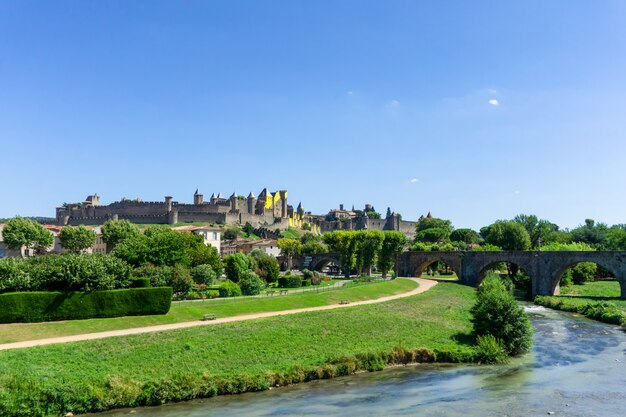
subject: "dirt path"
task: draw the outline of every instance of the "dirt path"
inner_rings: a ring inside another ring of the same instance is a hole
[[[342,305],[338,304],[306,308],[279,311],[265,312],[243,315],[228,317],[207,321],[195,321],[135,328],[92,333],[35,340],[3,344],[0,344],[0,350],[4,350],[63,343],[137,334],[163,331],[209,325],[242,321],[306,312],[319,311],[379,303],[407,297],[422,293],[428,290],[438,283],[435,281],[418,278],[411,278],[418,283],[419,287],[411,291],[403,293],[370,300],[360,301]]]

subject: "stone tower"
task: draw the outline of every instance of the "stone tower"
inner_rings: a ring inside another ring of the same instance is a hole
[[[254,194],[251,192],[250,192],[247,198],[247,210],[248,214],[255,214],[255,210],[256,200]]]
[[[280,190],[279,193],[281,201],[281,216],[279,217],[285,218],[289,217],[288,216],[288,209],[287,198],[288,194],[286,190]]]
[[[203,195],[199,193],[198,189],[197,188],[194,194],[194,205],[202,205],[203,203]]]

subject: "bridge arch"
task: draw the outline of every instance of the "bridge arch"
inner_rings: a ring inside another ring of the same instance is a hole
[[[606,253],[583,252],[568,252],[563,254],[560,259],[551,261],[551,272],[549,275],[548,283],[550,294],[559,294],[561,281],[565,272],[570,268],[580,263],[586,262],[593,263],[603,268],[608,271],[614,276],[615,280],[619,282],[621,294],[621,298],[626,298],[626,264],[613,256],[606,256]]]
[[[483,266],[483,267],[478,273],[476,285],[480,286],[486,275],[492,268],[493,266],[504,263],[509,264],[508,268],[512,267],[510,265],[514,266],[519,270],[516,272],[521,272],[525,273],[529,277],[531,277],[530,273],[526,270],[528,266],[524,267],[515,262],[509,261],[493,261],[488,264]]]
[[[327,266],[331,264],[336,264],[340,269],[340,263],[338,257],[332,256],[322,256],[320,257],[316,257],[312,259],[308,269],[315,271],[320,271]]]
[[[461,271],[459,267],[454,265],[450,265],[444,260],[437,256],[429,257],[427,256],[425,259],[417,261],[422,263],[417,264],[414,274],[415,277],[420,277],[432,264],[437,263],[443,263],[455,273],[457,277],[461,277],[460,276]]]

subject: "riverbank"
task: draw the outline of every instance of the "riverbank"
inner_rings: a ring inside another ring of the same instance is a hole
[[[269,318],[243,322],[113,338],[0,352],[0,414],[4,416],[51,416],[99,411],[115,408],[159,404],[196,398],[263,390],[276,386],[345,375],[363,370],[374,371],[391,365],[415,362],[471,362],[475,354],[472,337],[469,310],[475,299],[475,289],[451,283],[440,283],[429,291],[419,295],[379,304]]]
[[[562,311],[578,313],[588,318],[610,324],[622,325],[626,325],[626,300],[620,299],[620,290],[619,283],[615,281],[599,281],[597,282],[591,282],[580,285],[573,285],[561,288],[561,295],[555,296],[537,296],[534,301],[537,305]]]

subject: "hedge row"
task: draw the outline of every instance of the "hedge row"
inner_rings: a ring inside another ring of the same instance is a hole
[[[278,278],[278,287],[283,288],[298,288],[302,286],[302,278],[299,276],[289,275],[285,275],[285,276]]]
[[[614,304],[609,302],[592,302],[579,305],[567,302],[557,297],[549,296],[537,296],[533,302],[538,305],[557,310],[579,313],[588,318],[610,324],[618,324],[626,325],[626,313],[624,312]]]
[[[155,288],[135,288],[129,289],[97,291],[89,293],[77,292],[29,292],[0,294],[0,323],[33,322],[118,317],[122,316],[166,314],[170,310],[172,295],[172,287],[157,287]]]

